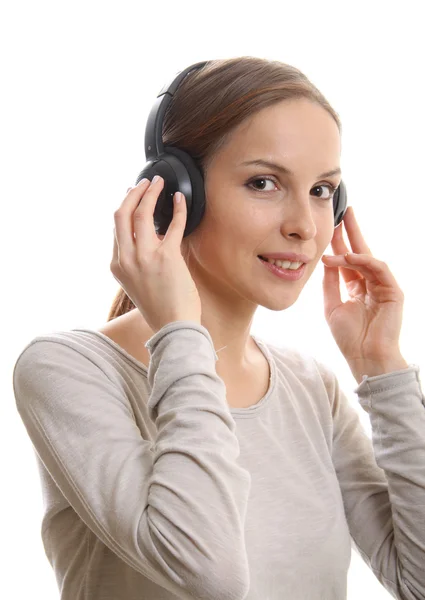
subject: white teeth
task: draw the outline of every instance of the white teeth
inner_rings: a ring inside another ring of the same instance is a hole
[[[266,261],[271,263],[274,264],[280,268],[295,270],[299,268],[303,263],[302,262],[298,262],[284,261],[272,259],[265,258]]]

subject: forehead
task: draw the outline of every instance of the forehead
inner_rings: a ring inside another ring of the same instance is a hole
[[[339,158],[340,148],[340,134],[337,124],[331,115],[321,105],[306,99],[292,99],[283,101],[262,109],[247,119],[236,128],[229,137],[226,146],[229,151],[250,155],[253,151],[281,156],[286,155],[295,157],[300,154],[321,155],[325,154],[334,159]]]

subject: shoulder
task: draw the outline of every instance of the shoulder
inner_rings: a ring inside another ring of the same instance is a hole
[[[54,380],[63,381],[74,378],[81,381],[85,374],[103,375],[109,378],[111,374],[101,350],[102,341],[95,338],[89,331],[81,330],[71,330],[69,331],[59,331],[37,336],[28,342],[20,352],[15,362],[13,370],[13,381],[15,386],[17,379],[28,384],[43,383]]]
[[[274,344],[262,342],[267,348],[272,355],[275,361],[277,369],[286,378],[291,381],[297,380],[307,387],[314,388],[318,390],[317,386],[326,390],[328,396],[332,397],[338,383],[334,372],[330,366],[324,361],[315,357],[311,354],[307,352],[294,347]]]

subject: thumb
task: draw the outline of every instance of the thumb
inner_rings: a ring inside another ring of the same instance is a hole
[[[340,284],[339,267],[329,267],[324,264],[323,293],[324,291],[324,306],[325,316],[328,317],[336,308],[342,304],[342,301],[340,289]]]

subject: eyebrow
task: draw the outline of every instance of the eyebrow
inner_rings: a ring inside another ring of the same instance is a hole
[[[256,159],[254,160],[242,162],[239,166],[255,165],[260,166],[264,166],[269,168],[274,169],[283,173],[290,176],[294,176],[294,173],[289,169],[282,165],[277,164],[272,162],[261,159]],[[337,174],[341,174],[341,170],[339,167],[323,173],[317,176],[319,178],[325,177],[329,177]]]

